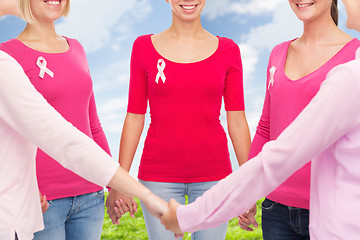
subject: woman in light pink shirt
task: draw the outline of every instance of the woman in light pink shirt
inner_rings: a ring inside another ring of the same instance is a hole
[[[33,85],[58,112],[78,129],[91,138],[105,151],[110,155],[110,150],[97,113],[92,81],[84,49],[77,40],[58,35],[55,30],[55,21],[69,12],[70,4],[69,0],[54,1],[20,0],[20,13],[22,18],[27,21],[27,25],[17,38],[0,44],[0,50],[4,51],[17,60]],[[90,240],[100,240],[104,215],[104,187],[92,183],[63,167],[48,155],[39,149],[36,158],[36,168],[39,187],[42,194],[46,196],[49,203],[49,209],[44,214],[45,229],[35,234],[34,240],[48,239],[59,240],[66,238],[72,238]]]
[[[276,140],[265,144],[262,151],[250,161],[245,164],[235,173],[231,175],[207,192],[194,203],[186,206],[180,206],[174,201],[170,202],[170,211],[164,214],[162,221],[169,229],[177,233],[212,227],[246,211],[256,200],[270,193],[296,171],[312,160],[310,211],[310,237],[317,240],[330,239],[357,239],[360,235],[360,228],[357,220],[360,209],[358,203],[360,199],[360,176],[359,172],[360,164],[359,160],[360,152],[360,103],[358,99],[360,92],[360,48],[356,52],[357,59],[338,66],[331,70],[326,79],[321,85],[320,90],[307,106],[291,124],[282,132]],[[344,0],[348,16],[347,27],[360,31],[360,0]]]
[[[55,159],[63,166],[90,181],[101,186],[107,185],[115,189],[140,198],[147,204],[147,208],[151,209],[151,213],[159,217],[166,207],[165,203],[154,195],[146,188],[132,178],[119,167],[117,163],[90,138],[78,130],[58,113],[33,86],[17,61],[5,52],[0,51],[0,171],[0,240],[29,240],[33,239],[33,233],[43,229],[43,223],[35,167],[35,159],[37,147],[41,149]],[[0,0],[0,17],[4,14],[12,14],[17,15],[17,0]]]

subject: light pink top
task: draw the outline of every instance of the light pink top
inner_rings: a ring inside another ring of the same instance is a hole
[[[213,227],[245,212],[259,199],[267,195],[283,182],[292,174],[312,159],[312,172],[310,200],[310,231],[311,239],[323,240],[334,239],[342,239],[347,240],[358,239],[360,235],[360,226],[358,221],[360,210],[360,120],[360,60],[355,60],[334,68],[322,84],[320,90],[310,103],[290,125],[279,136],[276,141],[269,141],[257,156],[240,167],[237,171],[218,183],[215,187],[206,192],[193,203],[186,206],[179,207],[177,213],[180,226],[183,231],[192,231]]]
[[[307,105],[316,94],[329,71],[337,65],[348,62],[355,59],[355,50],[360,47],[360,41],[355,38],[349,42],[329,60],[316,70],[305,76],[299,79],[293,80],[288,78],[285,72],[285,63],[289,46],[292,41],[285,42],[274,47],[272,51],[269,59],[267,75],[266,92],[262,114],[250,149],[249,158],[250,159],[257,155],[261,150],[264,144],[271,140],[275,140],[280,134],[298,115]],[[297,171],[282,184],[266,197],[279,203],[294,207],[309,209],[310,181],[310,162]]]
[[[67,168],[89,180],[101,186],[107,185],[118,168],[118,164],[91,139],[79,131],[68,122],[56,111],[52,108],[30,82],[22,68],[15,60],[0,50],[0,167],[0,240],[14,240],[16,231],[20,240],[29,240],[33,238],[33,232],[43,229],[42,217],[38,187],[36,178],[35,161],[37,146]]]

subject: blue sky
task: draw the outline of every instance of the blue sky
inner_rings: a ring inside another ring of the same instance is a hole
[[[117,161],[121,130],[126,113],[129,72],[129,61],[133,42],[137,36],[150,33],[158,33],[169,27],[171,23],[171,9],[165,0],[71,0],[71,10],[68,17],[60,19],[56,25],[59,34],[78,39],[83,45],[86,51],[93,80],[96,101],[99,115],[112,152],[113,158]],[[265,88],[266,66],[271,49],[277,44],[299,36],[302,31],[302,25],[291,11],[287,0],[207,0],[202,19],[203,27],[213,34],[230,38],[239,44],[243,62],[246,111],[252,138],[261,112]],[[0,42],[16,37],[25,26],[24,21],[11,16],[0,19]],[[136,176],[147,127],[150,121],[147,116],[146,126],[131,170],[131,175]],[[344,26],[346,17],[342,3],[339,0],[340,18],[340,27],[354,37],[359,37],[354,31],[347,30]],[[230,142],[229,143],[230,151],[234,169],[237,168],[236,160]],[[225,129],[227,128],[223,109],[221,119]]]

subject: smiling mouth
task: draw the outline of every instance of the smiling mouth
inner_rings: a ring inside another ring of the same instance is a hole
[[[308,7],[314,5],[314,3],[305,3],[303,4],[296,4],[297,6],[301,8]]]
[[[192,10],[196,8],[198,6],[196,5],[180,5],[183,9],[188,10]]]
[[[60,4],[62,0],[44,0],[44,2],[50,5],[59,5]]]

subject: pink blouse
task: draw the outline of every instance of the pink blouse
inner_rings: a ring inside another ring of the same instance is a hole
[[[264,145],[263,150],[255,157],[243,165],[235,172],[206,192],[193,203],[178,208],[177,215],[180,226],[183,231],[193,231],[213,227],[245,212],[259,199],[270,193],[296,171],[312,160],[311,196],[310,201],[310,235],[312,240],[337,239],[342,240],[357,239],[360,235],[360,227],[358,223],[358,216],[360,212],[360,163],[359,159],[360,153],[360,60],[355,60],[332,69],[317,94],[299,115],[279,136],[275,141],[271,141]]]

